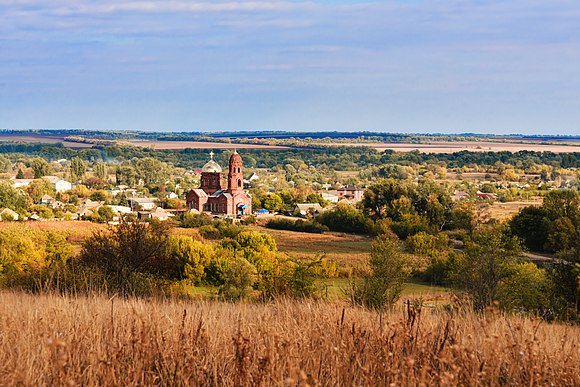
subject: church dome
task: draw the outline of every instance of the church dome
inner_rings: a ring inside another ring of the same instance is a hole
[[[213,173],[219,173],[223,172],[221,167],[217,162],[213,160],[214,153],[210,151],[210,161],[203,166],[202,168],[202,172]]]
[[[223,172],[222,171],[222,169],[218,163],[213,160],[210,160],[209,162],[205,164],[202,168],[202,172],[219,173]]]

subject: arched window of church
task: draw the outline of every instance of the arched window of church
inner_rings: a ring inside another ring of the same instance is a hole
[[[238,180],[238,187],[241,187],[242,185],[242,181],[240,180]]]

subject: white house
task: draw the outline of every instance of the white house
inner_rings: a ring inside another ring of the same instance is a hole
[[[133,210],[138,204],[142,210],[146,210],[147,211],[152,210],[156,207],[155,202],[158,199],[154,198],[127,198],[128,202]]]
[[[127,206],[112,205],[108,206],[115,212],[119,214],[129,214],[132,212],[131,208]]]
[[[60,178],[56,176],[44,176],[43,179],[45,179],[49,181],[52,185],[56,192],[64,192],[68,191],[72,189],[72,185],[71,183]]]

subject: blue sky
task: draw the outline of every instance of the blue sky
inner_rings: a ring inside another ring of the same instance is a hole
[[[169,130],[327,130],[352,131],[523,133],[580,134],[580,2],[575,0],[501,0],[315,1],[183,1],[0,0],[0,128],[67,128]]]

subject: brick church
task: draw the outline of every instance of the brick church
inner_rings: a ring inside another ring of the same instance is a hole
[[[227,181],[227,186],[220,166],[217,162],[213,160],[213,152],[210,153],[210,161],[203,166],[201,176],[201,181],[200,188],[191,190],[186,196],[187,208],[196,210],[200,212],[209,212],[213,214],[226,215],[242,215],[251,214],[251,208],[252,200],[251,196],[244,188],[242,168],[243,164],[241,156],[235,150],[229,160],[229,169]]]

